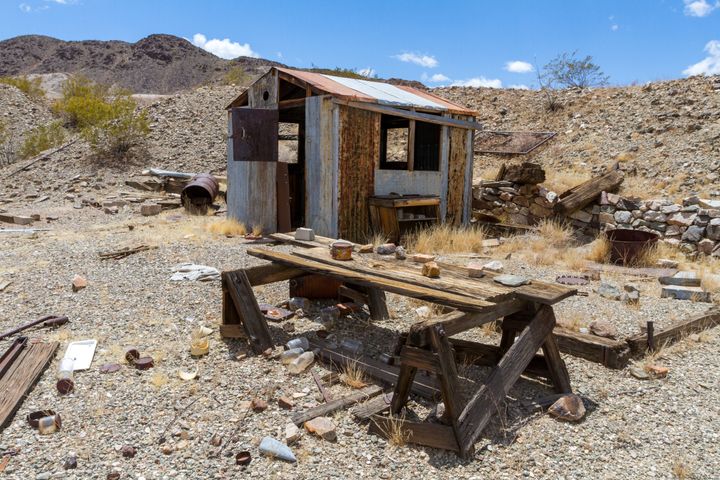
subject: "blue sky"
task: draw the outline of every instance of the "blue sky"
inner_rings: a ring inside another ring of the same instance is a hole
[[[213,52],[227,57],[239,54],[257,55],[298,67],[320,66],[361,69],[385,78],[394,77],[422,80],[429,85],[458,84],[502,86],[535,85],[535,75],[530,64],[544,65],[558,53],[573,50],[592,56],[609,76],[612,85],[678,78],[694,73],[720,74],[720,0],[609,0],[399,1],[298,1],[162,0],[0,0],[0,39],[26,34],[43,34],[67,40],[115,39],[133,42],[152,33],[167,33],[185,37]]]

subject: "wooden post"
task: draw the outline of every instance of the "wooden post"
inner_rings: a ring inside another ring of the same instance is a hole
[[[654,321],[647,321],[647,343],[648,351],[652,352],[655,351],[654,327]]]
[[[389,311],[388,311],[385,292],[382,290],[375,288],[368,287],[367,290],[368,302],[368,306],[372,320],[385,320],[390,319]]]
[[[256,353],[260,353],[273,346],[273,341],[265,318],[261,312],[249,281],[244,271],[234,271],[232,272],[226,272],[227,284],[227,290],[234,304],[248,338],[253,349]]]

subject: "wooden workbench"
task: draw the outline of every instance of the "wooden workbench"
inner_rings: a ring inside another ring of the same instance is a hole
[[[457,311],[416,323],[402,336],[403,344],[399,346],[400,368],[389,409],[393,415],[399,414],[407,402],[417,370],[435,373],[450,425],[392,419],[413,434],[411,442],[458,451],[463,456],[470,454],[477,439],[511,388],[525,371],[550,380],[558,393],[571,393],[570,380],[553,333],[555,321],[552,305],[576,293],[574,289],[538,281],[516,288],[507,287],[494,282],[492,273],[483,278],[469,278],[466,268],[442,264],[440,278],[431,279],[420,275],[421,266],[417,264],[355,253],[350,261],[333,260],[325,247],[316,240],[288,253],[258,248],[249,249],[248,254],[272,262],[266,265],[223,273],[223,326],[241,326],[256,352],[273,346],[272,337],[252,291],[252,286],[286,280],[310,273],[338,279],[349,285],[371,291],[391,292],[449,307]],[[470,398],[462,398],[457,369],[458,359],[483,365],[494,364],[486,380]],[[454,335],[502,318],[502,337],[499,347],[449,338]],[[382,432],[385,417],[375,415],[373,419],[376,430]]]

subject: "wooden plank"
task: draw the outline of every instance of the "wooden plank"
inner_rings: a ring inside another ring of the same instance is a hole
[[[499,318],[523,309],[526,303],[524,300],[512,300],[510,301],[496,304],[495,308],[491,311],[478,314],[462,312],[452,312],[438,317],[413,324],[410,328],[409,332],[410,344],[417,346],[425,346],[429,341],[427,334],[427,330],[436,326],[442,326],[449,337],[467,330],[496,320]]]
[[[714,327],[720,324],[720,310],[715,309],[710,311],[676,323],[665,329],[654,333],[655,346],[661,347],[675,343],[691,334],[700,332],[707,329]],[[645,353],[647,349],[647,342],[648,338],[646,334],[641,334],[627,338],[626,340],[633,355],[640,355]]]
[[[429,330],[429,334],[432,346],[435,351],[438,358],[440,369],[438,373],[438,378],[445,407],[445,411],[446,415],[450,420],[456,439],[459,445],[459,424],[458,422],[462,407],[461,390],[458,384],[458,374],[453,350],[444,331],[441,326],[437,326]],[[468,452],[461,449],[461,453],[465,456]]]
[[[318,340],[310,340],[311,347],[320,349],[318,356],[320,360],[325,362],[339,370],[350,364],[354,364],[370,377],[389,385],[393,385],[397,382],[400,369],[399,367],[385,364],[374,359],[364,356],[353,357],[337,350],[328,349],[326,342]],[[439,389],[435,380],[429,377],[422,376],[417,378],[412,385],[411,391],[421,397],[433,400],[440,398],[440,394]]]
[[[455,451],[460,451],[452,428],[444,425],[425,422],[417,422],[405,420],[397,417],[390,419],[388,417],[377,415],[373,415],[370,419],[370,432],[388,438],[396,428],[400,429],[404,437],[408,438],[408,442],[440,449]]]
[[[368,306],[371,319],[381,321],[390,319],[390,315],[387,306],[385,292],[377,288],[368,287],[367,292]]]
[[[261,312],[248,279],[244,272],[240,271],[233,272],[225,272],[228,291],[242,320],[242,324],[244,328],[251,346],[256,353],[260,353],[274,346],[267,323],[264,316]]]
[[[345,100],[337,98],[333,98],[334,103],[351,107],[356,109],[360,109],[414,120],[418,120],[423,122],[447,126],[469,129],[482,130],[482,125],[476,122],[464,120],[460,120],[447,117],[411,111],[372,103],[368,103]]]
[[[565,364],[561,357],[557,341],[553,333],[548,334],[542,347],[543,354],[554,388],[557,393],[572,393],[572,389],[569,375]]]
[[[305,116],[305,220],[305,226],[313,229],[317,235],[337,236],[337,219],[334,213],[337,206],[337,198],[334,192],[334,185],[337,181],[335,173],[337,169],[336,160],[333,155],[333,118],[332,109],[333,105],[329,97],[309,97],[307,101]]]
[[[564,353],[592,361],[613,369],[621,369],[626,366],[630,358],[630,349],[625,342],[617,341],[593,335],[574,332],[560,328],[555,328],[554,333],[560,350]]]
[[[332,413],[338,410],[349,407],[359,402],[365,401],[377,396],[384,391],[381,387],[374,385],[370,385],[348,395],[317,406],[305,411],[293,414],[291,418],[292,422],[299,426],[312,419],[320,416],[324,416]]]
[[[488,302],[434,289],[408,284],[404,282],[367,274],[348,269],[322,263],[312,260],[305,259],[298,256],[264,249],[251,248],[246,251],[250,255],[310,272],[337,278],[342,281],[368,287],[375,287],[386,291],[472,312],[484,313],[488,311],[494,311],[497,307],[494,303]]]
[[[332,397],[323,384],[322,380],[321,380],[316,372],[312,369],[311,373],[314,380],[325,402],[328,403],[332,401]]]
[[[402,282],[411,285],[494,302],[511,299],[513,295],[513,289],[493,282],[482,281],[458,281],[450,275],[446,277],[441,274],[441,278],[428,278],[421,274],[422,266],[411,262],[404,262],[389,260],[380,260],[359,255],[355,255],[353,260],[347,261],[336,260],[332,258],[327,248],[315,248],[294,251],[292,255],[340,268],[351,269],[356,272]]]
[[[380,143],[380,114],[341,106],[339,110],[338,191],[338,236],[356,242],[366,240],[370,228],[368,200],[374,193],[374,176],[376,159],[379,155]]]
[[[241,324],[241,318],[239,315],[228,289],[228,282],[229,280],[227,275],[222,275],[222,325],[237,325]]]
[[[466,130],[457,128],[451,128],[450,131],[449,143],[448,174],[447,178],[448,186],[445,222],[457,226],[462,223],[464,207],[465,191],[465,176],[467,157]]]
[[[612,170],[601,176],[593,178],[561,194],[560,199],[553,209],[556,214],[563,215],[569,214],[584,207],[593,201],[604,191],[611,192],[617,189],[624,180],[624,174],[618,170]]]
[[[284,281],[299,277],[304,275],[307,273],[299,269],[294,269],[281,264],[272,263],[251,267],[243,270],[251,286],[257,286]]]
[[[407,345],[402,348],[400,355],[402,364],[411,366],[415,368],[435,373],[440,371],[440,366],[438,356],[429,350],[418,348]]]
[[[287,232],[292,229],[291,224],[290,199],[289,186],[289,179],[288,164],[284,162],[278,162],[276,169],[277,210],[277,230],[281,232]]]
[[[49,364],[59,346],[58,342],[43,342],[31,344],[25,348],[15,360],[0,380],[0,419],[0,430],[4,429],[12,420],[15,413]]]
[[[454,350],[457,362],[463,364],[472,364],[480,366],[495,366],[504,355],[499,346],[490,345],[454,338],[449,338]],[[524,374],[545,379],[551,379],[544,356],[536,355],[525,370]]]
[[[603,273],[602,272],[613,274],[646,277],[670,277],[674,275],[678,272],[678,269],[656,268],[644,268],[626,267],[621,265],[603,264],[588,262],[586,268],[583,270],[589,270]]]
[[[523,331],[498,364],[491,372],[483,385],[467,404],[459,417],[460,433],[460,447],[462,451],[470,450],[491,417],[500,409],[505,397],[535,355],[547,336],[551,333],[554,326],[554,319],[552,308],[548,306],[542,306],[535,317]]]
[[[360,421],[365,421],[374,415],[390,409],[393,397],[393,393],[383,393],[383,394],[375,397],[353,408],[352,413],[355,418]]]
[[[360,305],[368,304],[369,300],[367,295],[357,290],[346,285],[341,285],[338,290],[338,293],[341,298],[347,298]]]
[[[401,364],[394,390],[390,411],[396,415],[400,413],[408,401],[409,395],[414,384],[414,380],[418,369],[410,364]]]

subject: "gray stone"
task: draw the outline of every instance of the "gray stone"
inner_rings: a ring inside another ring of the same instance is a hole
[[[608,283],[602,282],[598,288],[597,293],[602,297],[614,300],[620,300],[621,296],[621,293],[618,287],[612,284]]]
[[[660,212],[666,214],[671,214],[675,213],[680,212],[682,208],[680,205],[672,204],[673,205],[668,205],[660,207]]]
[[[668,225],[666,229],[665,234],[666,237],[671,236],[676,236],[681,234],[684,230],[684,229],[677,225]]]
[[[688,228],[683,234],[681,240],[687,242],[696,243],[700,241],[703,237],[706,228],[697,225],[693,225],[688,227]]]
[[[497,276],[493,278],[494,281],[503,285],[511,287],[517,287],[531,283],[527,278],[515,275],[509,274],[503,274]]]
[[[499,273],[503,271],[503,263],[497,260],[494,260],[487,263],[482,266],[482,270],[490,271],[492,272]]]
[[[669,285],[662,286],[661,295],[662,298],[673,298],[679,300],[691,300],[699,302],[711,302],[710,293],[705,291],[700,287]]]
[[[714,241],[706,238],[698,242],[697,247],[699,252],[708,255],[710,255],[713,251],[716,245]]]
[[[601,212],[600,214],[599,212],[599,223],[604,224],[610,224],[614,225],[615,223],[614,215],[610,213]]]
[[[578,210],[569,215],[570,218],[586,223],[590,223],[592,220],[592,214],[587,212],[583,210]]]
[[[589,331],[593,334],[601,337],[613,339],[617,338],[618,333],[616,328],[613,324],[606,320],[596,320],[591,322],[589,326]]]
[[[157,215],[161,213],[162,209],[161,205],[153,203],[148,203],[143,205],[142,203],[140,213],[144,216],[152,216]]]
[[[388,244],[383,244],[378,246],[376,249],[376,253],[382,255],[391,255],[395,253],[396,249],[397,248],[395,244],[391,243],[386,243]]]
[[[699,203],[700,207],[708,209],[716,209],[720,210],[720,200],[703,199],[699,199]]]
[[[631,213],[627,211],[616,211],[614,215],[615,221],[620,224],[629,224],[632,222],[633,218]]]
[[[680,212],[672,214],[668,219],[667,223],[671,225],[686,226],[686,227],[692,225],[695,219],[696,215],[695,213]]]
[[[574,394],[569,394],[562,397],[549,407],[548,412],[550,415],[561,420],[576,422],[582,419],[585,415],[586,411],[582,399],[578,396]]]
[[[651,222],[666,222],[667,220],[667,215],[663,213],[655,211],[647,211],[643,216],[644,219]]]
[[[407,257],[405,249],[401,246],[397,246],[395,250],[395,258],[399,260],[405,260]]]
[[[720,240],[720,218],[713,218],[709,223],[707,227],[707,237],[712,240]]]

